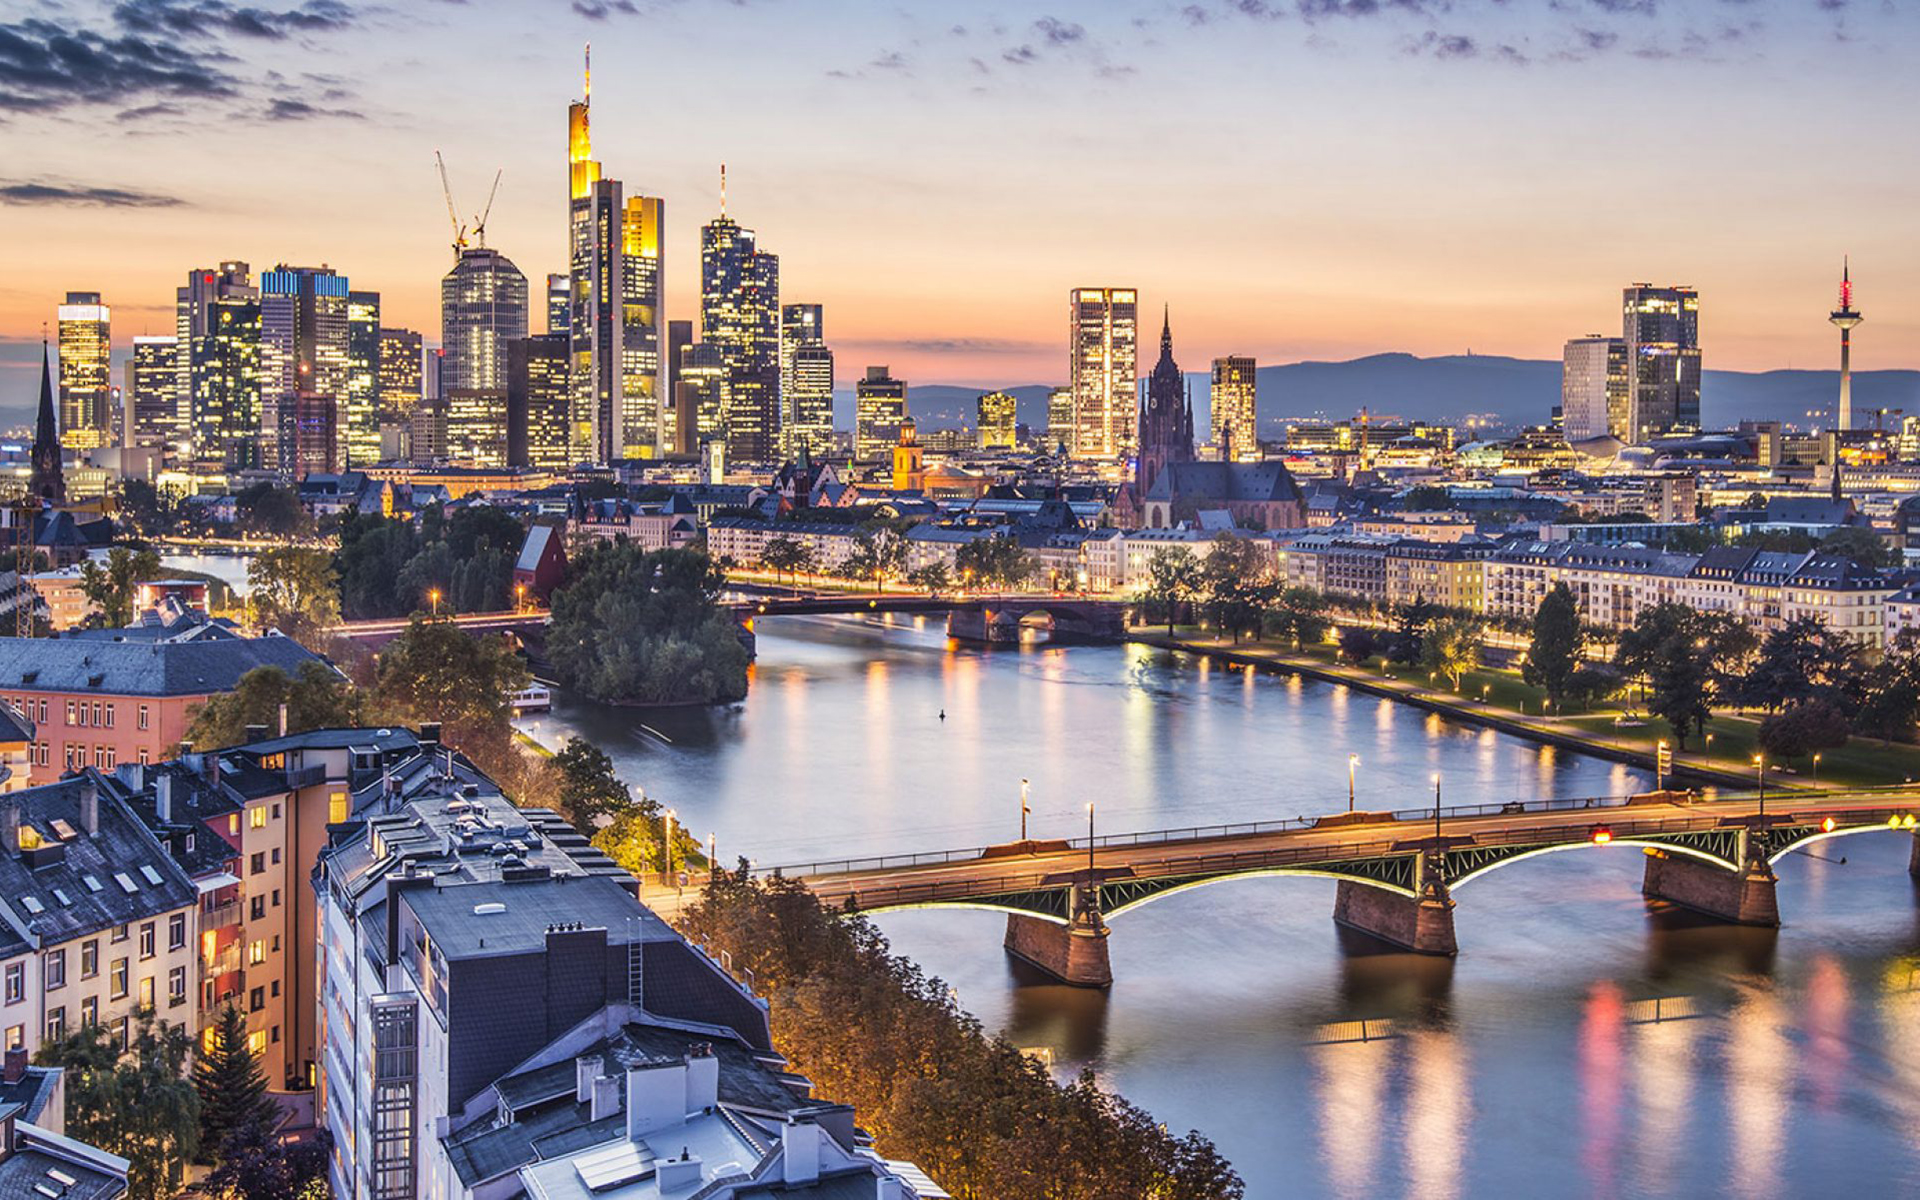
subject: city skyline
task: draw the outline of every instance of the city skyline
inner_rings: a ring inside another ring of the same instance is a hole
[[[29,148],[0,186],[17,258],[0,298],[8,393],[25,404],[41,326],[67,290],[98,291],[115,312],[116,351],[172,327],[171,289],[196,261],[321,262],[381,293],[386,324],[431,331],[448,229],[431,152],[444,148],[461,209],[479,210],[491,170],[505,168],[488,238],[533,278],[566,264],[555,114],[577,93],[580,43],[595,41],[596,154],[635,189],[673,202],[666,240],[668,316],[696,315],[698,227],[719,212],[717,165],[731,164],[733,200],[811,299],[834,309],[842,381],[877,362],[914,381],[989,385],[1063,381],[1059,293],[1116,279],[1182,309],[1197,354],[1249,354],[1264,362],[1348,358],[1385,350],[1553,358],[1569,333],[1608,326],[1609,293],[1630,278],[1690,283],[1710,306],[1709,367],[1832,367],[1832,331],[1821,318],[1838,256],[1859,258],[1877,315],[1856,356],[1861,371],[1909,365],[1920,287],[1904,164],[1847,154],[1906,108],[1914,87],[1895,68],[1917,25],[1898,11],[1807,2],[1717,6],[1710,20],[1656,5],[1570,5],[1520,17],[1489,5],[1051,6],[974,27],[855,6],[579,5],[562,19],[534,23],[497,4],[402,14],[327,3],[264,13],[267,37],[221,6],[169,6],[174,19],[52,7],[6,28],[23,42],[0,58],[5,137]],[[1687,132],[1639,148],[1637,163],[1680,180],[1666,219],[1621,228],[1603,162],[1575,134],[1617,113],[1620,87],[1653,87],[1688,118]],[[92,90],[31,56],[61,29],[98,48],[112,35],[170,48],[173,73],[124,71]],[[717,119],[648,121],[660,98],[701,86],[697,55],[660,54],[703,28],[734,40],[746,83],[700,100]],[[289,157],[319,154],[340,178],[384,179],[381,190],[277,188]],[[751,114],[776,107],[840,131],[830,155]],[[1827,95],[1846,86],[1863,116],[1837,141],[1819,123]],[[483,96],[460,93],[461,71],[506,44]],[[1221,189],[1207,182],[1226,158],[1249,186]],[[1846,187],[1853,226],[1835,229],[1834,187]],[[1338,88],[1338,120],[1297,119],[1329,101]],[[1409,173],[1433,180],[1429,189],[1382,188]],[[428,31],[439,40],[429,56],[410,49]],[[260,136],[293,121],[300,139]],[[350,74],[312,72],[311,54]]]

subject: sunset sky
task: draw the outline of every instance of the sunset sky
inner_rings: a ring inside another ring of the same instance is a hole
[[[995,384],[1059,381],[1065,374],[1066,293],[1072,285],[1136,285],[1147,305],[1171,304],[1184,366],[1231,351],[1274,362],[1398,351],[1556,357],[1566,336],[1618,329],[1619,288],[1634,279],[1699,286],[1708,367],[1830,366],[1837,352],[1825,315],[1846,252],[1868,322],[1856,337],[1855,367],[1920,366],[1920,157],[1914,154],[1920,15],[1889,0],[1017,0],[989,5],[800,0],[311,1],[296,8],[205,0],[0,0],[0,341],[2,402],[24,401],[41,328],[66,290],[100,290],[114,310],[116,341],[172,330],[172,291],[188,269],[225,259],[331,265],[384,297],[386,321],[438,335],[438,278],[450,262],[450,232],[432,154],[443,150],[466,215],[505,168],[488,235],[535,283],[565,264],[565,104],[579,94],[582,43],[592,40],[595,149],[612,177],[667,198],[670,317],[696,317],[698,225],[717,211],[719,163],[729,164],[731,213],[782,258],[783,298],[823,302],[843,382],[881,361],[911,381]]]

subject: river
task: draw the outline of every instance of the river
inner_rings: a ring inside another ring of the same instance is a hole
[[[1003,956],[999,914],[927,909],[878,916],[897,949],[949,983],[969,1010],[1020,1046],[1049,1051],[1060,1073],[1085,1068],[1176,1130],[1200,1128],[1244,1174],[1250,1197],[1892,1195],[1920,1188],[1920,930],[1905,835],[1885,832],[1826,842],[1780,863],[1781,932],[1653,920],[1639,894],[1641,854],[1629,846],[1541,856],[1489,874],[1458,893],[1458,961],[1345,952],[1330,918],[1334,884],[1315,878],[1244,879],[1178,894],[1118,917],[1109,940],[1116,982],[1108,994],[1051,985]],[[763,864],[1007,841],[1018,834],[1020,778],[1030,778],[1035,836],[1082,833],[1089,799],[1100,830],[1116,832],[1328,812],[1345,807],[1350,752],[1362,807],[1409,808],[1431,803],[1431,774],[1440,772],[1446,803],[1633,792],[1647,778],[1625,767],[1471,728],[1340,687],[1252,673],[1136,646],[950,650],[937,619],[763,618],[750,700],[733,710],[643,713],[568,702],[526,724],[542,740],[586,736],[728,860],[743,852]]]

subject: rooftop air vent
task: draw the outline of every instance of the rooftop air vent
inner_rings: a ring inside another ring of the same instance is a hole
[[[507,912],[507,906],[502,902],[485,902],[474,905],[472,911],[475,916],[499,915]]]

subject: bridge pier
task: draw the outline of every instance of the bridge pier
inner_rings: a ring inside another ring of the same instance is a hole
[[[1338,882],[1334,915],[1335,922],[1415,953],[1443,956],[1457,955],[1452,902],[1440,856],[1423,854],[1415,896],[1409,897],[1392,891],[1344,879]]]
[[[1074,890],[1074,912],[1069,924],[1064,926],[1041,918],[1014,913],[1008,916],[1004,945],[1007,952],[1069,985],[1094,988],[1107,988],[1113,979],[1107,942],[1109,931],[1101,917],[1093,889],[1078,885]]]
[[[1920,832],[1916,832],[1912,837],[1912,845],[1910,853],[1909,874],[1915,879],[1920,881]]]
[[[1692,856],[1650,848],[1646,852],[1643,895],[1663,900],[1709,917],[1736,924],[1774,928],[1780,925],[1775,876],[1763,854],[1745,852],[1743,837],[1744,870],[1736,872]]]

